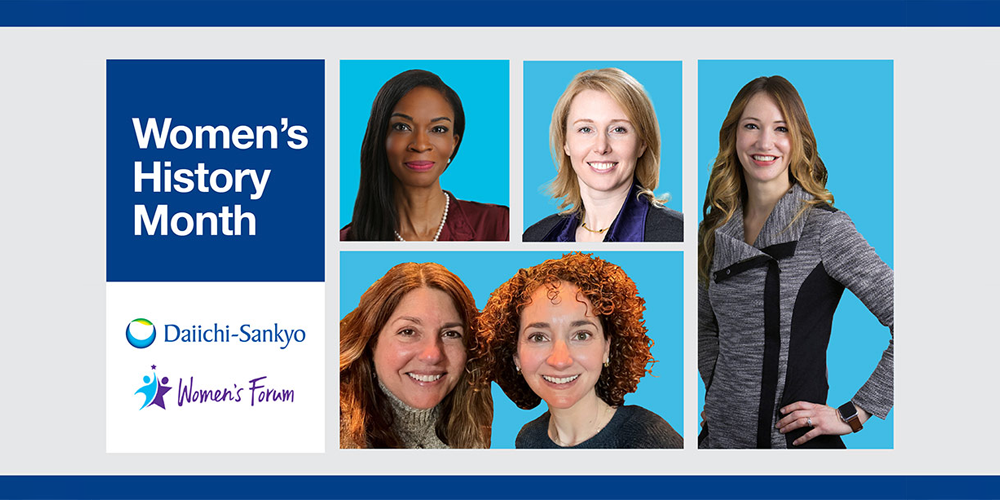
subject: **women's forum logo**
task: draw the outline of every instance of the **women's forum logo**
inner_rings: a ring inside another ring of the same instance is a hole
[[[156,328],[150,321],[144,318],[137,318],[130,322],[126,329],[126,337],[129,344],[136,348],[142,349],[147,347],[152,344],[156,336]]]

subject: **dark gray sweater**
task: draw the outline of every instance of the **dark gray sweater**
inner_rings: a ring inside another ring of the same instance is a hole
[[[593,437],[575,446],[566,448],[591,449],[666,448],[683,448],[683,441],[680,435],[661,417],[639,406],[626,405],[618,408],[609,423]],[[551,440],[548,435],[550,413],[546,412],[538,418],[523,426],[515,441],[515,448],[562,448]]]
[[[802,428],[782,436],[775,427],[779,408],[797,401],[827,404],[826,349],[830,338],[833,315],[845,287],[853,292],[892,334],[893,324],[893,271],[882,261],[855,228],[847,215],[826,205],[809,208],[796,219],[805,201],[814,199],[797,184],[776,205],[753,246],[744,242],[742,210],[738,208],[733,217],[717,230],[709,287],[699,286],[699,369],[706,387],[704,412],[707,434],[699,446],[710,448],[789,448],[792,441],[810,429]],[[865,385],[851,398],[855,405],[884,420],[893,404],[893,342],[891,337],[881,359]],[[838,436],[820,436],[807,443],[808,447],[844,447]],[[833,402],[834,408],[844,402]]]

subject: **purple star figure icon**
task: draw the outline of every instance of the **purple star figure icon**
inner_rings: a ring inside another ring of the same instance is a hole
[[[155,396],[150,404],[151,405],[156,405],[165,410],[165,405],[163,397],[172,387],[164,385],[168,382],[168,377],[163,377],[161,380]]]

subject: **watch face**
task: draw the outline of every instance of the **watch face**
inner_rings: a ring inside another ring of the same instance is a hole
[[[846,422],[857,415],[857,410],[853,403],[849,401],[843,405],[838,408],[841,418]]]

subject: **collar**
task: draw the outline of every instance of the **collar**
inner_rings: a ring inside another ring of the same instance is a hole
[[[435,427],[441,413],[441,404],[429,409],[417,409],[409,406],[393,394],[383,385],[382,381],[378,380],[379,389],[387,396],[394,416],[392,427],[406,448],[446,448],[447,446],[437,437]]]
[[[767,255],[763,250],[778,244],[798,241],[809,215],[808,210],[795,220],[805,202],[815,198],[800,187],[796,182],[778,202],[765,222],[753,245],[745,244],[742,205],[737,206],[733,216],[722,226],[715,230],[715,248],[711,272],[726,268],[736,263]]]
[[[419,409],[411,407],[393,394],[379,379],[378,386],[389,401],[395,416],[400,417],[408,423],[417,423],[429,425],[434,425],[440,412],[440,405],[427,409]]]
[[[644,242],[645,230],[645,221],[650,208],[650,204],[646,197],[639,196],[641,188],[633,178],[633,183],[624,203],[615,219],[610,226],[604,239],[605,242]],[[575,234],[580,223],[579,212],[574,212],[562,218],[541,241],[575,242]]]
[[[439,237],[439,241],[472,241],[475,237],[475,233],[461,202],[450,191],[445,191],[451,199],[449,206],[448,215]]]

